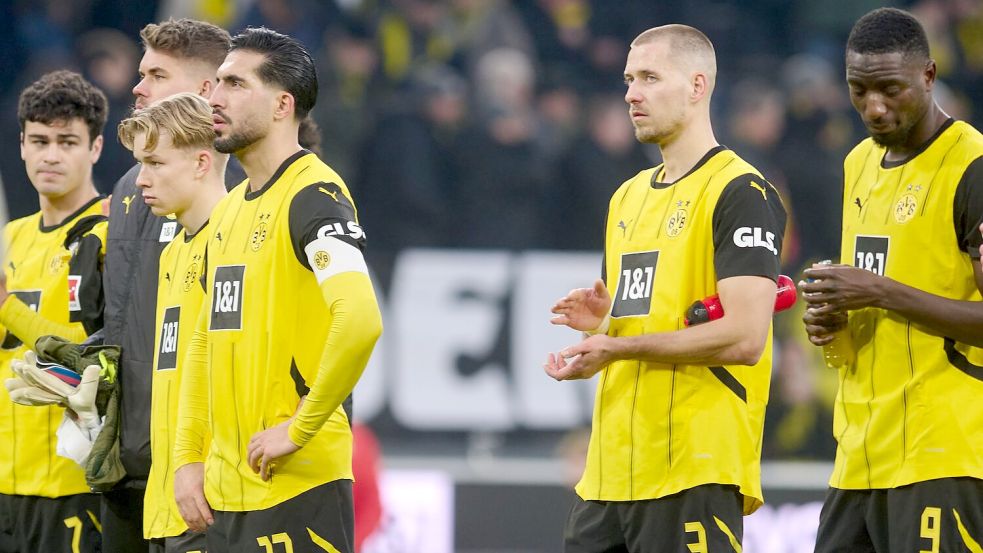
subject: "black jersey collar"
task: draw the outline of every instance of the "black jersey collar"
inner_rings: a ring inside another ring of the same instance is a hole
[[[887,150],[881,160],[881,167],[884,169],[889,169],[901,166],[910,161],[922,153],[934,143],[939,137],[943,133],[954,124],[955,119],[950,117],[940,127],[933,135],[908,156],[900,160],[890,161],[886,160]]]
[[[184,234],[184,243],[189,243],[205,229],[209,225],[209,220],[206,220],[197,231],[189,234],[187,228],[184,229],[185,233]]]
[[[656,180],[664,165],[660,165],[660,169],[654,172],[651,178],[651,187],[657,189],[665,189],[686,178],[695,172],[708,162],[713,157],[717,154],[728,149],[725,145],[717,145],[709,150],[695,165],[680,178],[672,182],[660,182]]]
[[[74,212],[65,218],[60,222],[46,227],[43,223],[43,216],[39,218],[38,226],[41,233],[48,233],[54,231],[60,228],[77,217],[96,203],[105,199],[105,196],[97,195],[96,197],[86,203]]]
[[[275,184],[286,170],[296,161],[302,157],[311,153],[309,150],[302,149],[284,160],[275,172],[265,184],[259,189],[255,191],[251,191],[249,187],[245,187],[245,200],[250,201],[259,197]]]

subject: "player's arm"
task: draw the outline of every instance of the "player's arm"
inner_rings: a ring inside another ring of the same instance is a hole
[[[800,286],[809,307],[804,318],[813,343],[822,344],[830,340],[827,331],[835,330],[838,325],[832,321],[836,314],[867,307],[874,307],[892,311],[915,323],[926,327],[939,334],[967,344],[983,347],[983,302],[954,300],[931,294],[863,269],[842,265],[808,268],[803,275],[814,282],[801,282]],[[955,235],[959,248],[967,252],[972,262],[976,286],[983,294],[983,272],[980,265],[980,224],[983,213],[983,156],[969,165],[958,185],[953,208]],[[845,324],[844,317],[840,316],[839,325]],[[952,247],[941,243],[939,247]]]
[[[382,330],[381,315],[363,256],[364,234],[356,221],[354,208],[338,186],[330,183],[316,183],[303,190],[293,199],[290,211],[290,230],[298,260],[311,271],[318,282],[323,301],[327,304],[331,319],[318,370],[309,391],[295,416],[286,422],[254,435],[250,441],[248,451],[250,465],[264,480],[268,478],[268,463],[306,445],[351,392],[367,364],[373,348]]]
[[[214,520],[211,510],[204,495],[204,474],[205,444],[209,430],[207,346],[208,336],[207,330],[210,302],[208,297],[202,303],[200,315],[184,356],[181,371],[177,425],[173,456],[175,471],[174,481],[175,499],[182,517],[190,529],[197,532],[204,531]]]
[[[746,175],[734,180],[726,187],[719,200],[713,217],[714,257],[718,291],[725,314],[723,318],[700,325],[670,332],[653,333],[629,337],[612,337],[602,334],[592,336],[556,355],[550,355],[544,368],[555,379],[588,378],[613,361],[631,359],[670,364],[715,365],[752,365],[758,361],[767,342],[773,310],[786,215],[780,199],[773,187],[762,179]]]

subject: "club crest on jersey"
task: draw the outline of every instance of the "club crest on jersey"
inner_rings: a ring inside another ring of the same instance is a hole
[[[183,283],[183,291],[188,292],[194,285],[199,276],[200,267],[200,263],[202,256],[199,254],[194,256],[192,261],[188,267],[187,271],[186,271]]]
[[[49,270],[51,274],[57,274],[64,265],[68,260],[71,254],[65,253],[59,253],[54,255],[51,259],[49,263]]]
[[[910,193],[906,193],[897,202],[894,209],[894,217],[897,222],[902,224],[906,223],[912,219],[917,211],[918,207],[917,199],[915,195]]]
[[[260,249],[268,236],[268,228],[267,221],[269,220],[270,214],[269,213],[259,214],[259,223],[254,228],[251,234],[250,241],[250,247],[254,252]]]
[[[690,201],[683,201],[681,200],[677,202],[677,208],[668,219],[666,223],[666,232],[668,237],[673,238],[679,235],[684,229],[688,221],[688,213],[685,207],[689,205]]]
[[[315,253],[314,257],[314,261],[315,265],[318,270],[324,270],[330,265],[331,261],[331,257],[326,251],[320,250]]]

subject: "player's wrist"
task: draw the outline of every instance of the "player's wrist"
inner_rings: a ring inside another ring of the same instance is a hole
[[[297,422],[294,418],[287,427],[287,437],[296,447],[301,448],[307,443],[306,434],[297,428]]]
[[[584,335],[591,336],[599,334],[606,334],[610,326],[610,313],[606,313],[598,325],[593,329],[584,331]]]

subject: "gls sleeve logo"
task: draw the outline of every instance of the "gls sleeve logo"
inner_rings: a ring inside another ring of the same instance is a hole
[[[733,241],[736,246],[744,248],[761,247],[771,252],[777,256],[778,252],[774,245],[775,234],[769,231],[765,231],[760,227],[740,227],[735,232],[733,236]]]
[[[341,222],[330,223],[323,226],[317,231],[317,238],[323,238],[333,236],[347,236],[356,241],[363,239],[366,236],[363,230],[358,224],[353,221],[345,221],[344,224]]]

